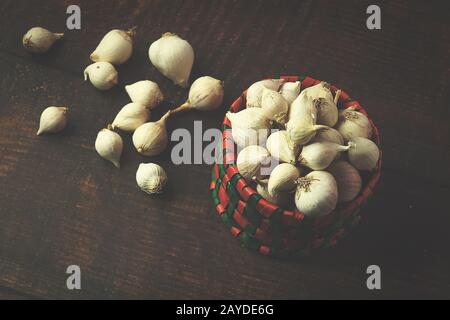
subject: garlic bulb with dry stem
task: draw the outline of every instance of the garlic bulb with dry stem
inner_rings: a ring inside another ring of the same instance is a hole
[[[313,170],[323,170],[327,168],[336,158],[339,152],[347,151],[350,147],[348,146],[344,146],[328,142],[317,142],[304,146],[301,153],[299,157],[299,163],[312,169]]]
[[[150,111],[147,107],[142,104],[133,102],[126,105],[119,111],[114,120],[112,124],[112,128],[115,129],[117,128],[124,131],[128,132],[132,132],[145,123],[150,120],[151,115]]]
[[[341,134],[336,130],[333,128],[325,128],[323,129],[318,131],[315,136],[311,141],[312,142],[330,142],[342,145],[345,143],[343,138]]]
[[[371,170],[375,168],[379,159],[380,154],[378,146],[372,141],[368,139],[359,137],[355,137],[348,143],[349,147],[348,154],[348,158],[351,164],[360,170]]]
[[[277,91],[280,87],[286,80],[280,79],[265,79],[267,80],[262,80],[252,84],[248,89],[246,95],[246,104],[247,108],[254,107],[261,107],[261,102],[263,90],[265,88]]]
[[[100,130],[97,136],[95,143],[95,148],[98,154],[103,158],[111,162],[118,168],[120,168],[120,158],[122,153],[123,147],[123,142],[121,136],[108,128]]]
[[[304,177],[301,177],[298,181],[295,197],[295,203],[298,210],[307,216],[314,217],[318,217],[327,215],[333,211],[337,205],[338,193],[337,184],[335,179],[330,173],[323,171],[312,171]]]
[[[272,157],[286,163],[295,164],[296,162],[296,150],[297,148],[293,148],[290,146],[288,134],[286,130],[278,130],[280,131],[273,132],[268,138],[266,142],[266,146]]]
[[[145,156],[153,156],[158,155],[166,149],[168,145],[168,136],[166,126],[166,122],[172,111],[168,111],[161,119],[156,122],[149,122],[142,125],[136,129],[132,137],[133,144],[139,153]]]
[[[152,109],[161,103],[165,99],[157,83],[149,80],[142,80],[133,84],[125,86],[125,89],[129,96],[132,101],[133,102],[141,104],[145,106],[149,109]]]
[[[281,124],[285,124],[289,107],[287,102],[279,92],[270,89],[264,88],[262,93],[261,104],[261,109],[264,115],[269,119]]]
[[[240,174],[246,179],[250,180],[259,179],[262,177],[261,171],[261,167],[269,163],[270,159],[270,155],[268,151],[264,148],[255,144],[250,146],[246,147],[240,151],[237,157],[236,163]]]
[[[109,31],[102,39],[95,50],[90,56],[90,59],[95,62],[105,61],[115,65],[119,65],[127,61],[131,57],[133,50],[133,41],[132,39],[135,34],[135,27],[127,31],[116,29]]]
[[[298,168],[291,164],[287,163],[281,163],[272,170],[268,183],[268,190],[269,194],[273,196],[281,192],[290,192],[294,190],[296,186],[297,181],[300,176],[300,172]]]
[[[209,76],[204,76],[197,79],[193,82],[189,91],[189,97],[187,101],[183,104],[177,108],[172,111],[172,113],[177,113],[185,111],[190,109],[194,109],[202,111],[208,111],[216,109],[222,104],[224,93],[224,88],[223,81],[214,78]]]
[[[37,53],[39,54],[47,52],[57,40],[61,39],[64,35],[64,33],[53,33],[46,29],[39,27],[34,27],[27,31],[27,33],[23,37],[22,42],[25,49],[33,53]]]
[[[118,74],[115,68],[111,63],[107,62],[97,62],[88,66],[84,71],[84,80],[86,81],[89,79],[93,86],[100,90],[108,90],[114,86],[118,83]]]
[[[362,180],[358,170],[354,168],[351,164],[346,161],[342,160],[338,160],[333,163],[329,166],[327,170],[332,174],[336,181],[338,190],[338,202],[347,202],[352,200],[360,193],[362,185]]]
[[[136,175],[136,179],[137,183],[141,190],[149,194],[157,194],[162,193],[167,183],[168,178],[166,173],[164,169],[160,166],[156,164],[152,163],[141,163],[138,168]]]
[[[339,131],[346,141],[348,141],[355,137],[371,138],[372,134],[372,127],[368,118],[363,113],[356,111],[354,108],[350,107],[346,109],[339,111],[339,121],[335,128]]]
[[[257,193],[263,198],[268,201],[282,207],[288,207],[290,203],[291,203],[293,199],[293,195],[292,193],[284,192],[280,192],[274,195],[271,195],[268,191],[267,181],[261,181],[257,183],[256,188]]]
[[[287,82],[282,85],[280,90],[280,94],[285,98],[289,105],[291,105],[295,99],[299,96],[301,88],[301,84],[300,80],[295,82]]]
[[[66,118],[66,114],[68,111],[68,107],[60,107],[50,106],[45,109],[42,113],[40,119],[40,123],[39,128],[36,135],[40,135],[43,133],[55,133],[60,131],[65,128],[67,122]]]
[[[338,119],[338,110],[333,97],[329,84],[325,82],[320,82],[320,83],[311,87],[304,89],[301,94],[305,94],[310,98],[316,100],[317,118],[317,123],[331,127],[332,127],[337,123]]]
[[[251,145],[264,145],[270,130],[271,124],[270,120],[264,116],[260,108],[248,108],[235,113],[231,112],[227,112],[226,116],[230,121],[232,125],[232,136],[236,144],[241,147],[245,147]]]
[[[164,33],[160,39],[152,43],[149,49],[149,57],[152,64],[165,76],[174,82],[175,85],[179,85],[182,87],[188,87],[189,79],[194,60],[194,51],[191,45],[187,41],[172,33]]]

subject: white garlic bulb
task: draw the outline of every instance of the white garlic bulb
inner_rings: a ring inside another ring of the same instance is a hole
[[[246,104],[247,108],[254,107],[261,107],[261,102],[263,90],[265,88],[277,91],[280,87],[286,80],[280,79],[265,79],[267,80],[262,80],[252,84],[248,89],[246,95]]]
[[[40,119],[40,123],[39,128],[36,135],[40,135],[43,133],[55,133],[60,131],[65,128],[67,122],[66,118],[66,114],[68,111],[68,107],[60,107],[50,106],[45,109],[42,113]]]
[[[308,167],[313,170],[323,170],[327,168],[336,158],[339,152],[347,151],[351,147],[328,142],[317,142],[304,146],[300,154],[299,159],[300,164]]]
[[[330,173],[323,171],[313,171],[298,180],[297,188],[295,196],[295,203],[298,210],[307,216],[312,217],[318,217],[327,215],[335,209],[337,204],[338,194],[337,184],[335,179]]]
[[[108,90],[118,83],[118,74],[114,66],[108,62],[97,62],[88,66],[84,71],[84,80],[86,81],[89,79],[93,86],[100,90]]]
[[[346,161],[342,160],[338,160],[333,163],[329,166],[327,170],[332,174],[336,181],[338,190],[338,202],[347,202],[352,200],[360,193],[362,185],[362,180],[358,170],[354,168],[351,164]]]
[[[133,50],[133,42],[132,38],[135,33],[134,28],[127,31],[115,29],[108,32],[102,39],[92,54],[90,55],[90,59],[95,62],[105,61],[115,65],[119,65],[127,61],[131,57]]]
[[[182,87],[187,87],[189,82],[190,75],[194,60],[194,51],[191,45],[187,41],[172,33],[164,33],[160,39],[152,43],[149,49],[149,57],[152,64],[165,76],[174,82],[175,85],[179,85]]]
[[[298,168],[291,164],[287,163],[281,163],[272,170],[268,183],[268,190],[269,194],[273,196],[281,192],[289,192],[293,191],[296,187],[296,183],[300,176],[300,172]]]
[[[286,163],[295,164],[296,162],[296,153],[295,149],[290,146],[288,134],[286,130],[278,130],[280,131],[273,132],[268,138],[266,142],[266,146],[272,157]]]
[[[335,128],[339,131],[346,141],[348,141],[355,137],[361,137],[369,139],[372,135],[372,128],[369,119],[363,113],[356,111],[354,108],[350,107],[346,109],[339,111],[339,121]]]
[[[230,121],[232,125],[232,136],[236,144],[241,147],[245,147],[251,145],[264,145],[270,130],[271,124],[270,120],[263,115],[260,108],[248,108],[235,113],[231,112],[227,112],[226,116]]]
[[[132,132],[145,123],[150,120],[151,115],[150,111],[147,107],[142,104],[133,102],[126,105],[119,111],[114,120],[112,124],[112,128],[115,129],[117,128],[124,131],[128,132]]]
[[[267,183],[263,182],[259,182],[261,183],[257,183],[256,188],[257,193],[263,198],[268,201],[282,207],[288,207],[293,200],[293,195],[292,193],[284,192],[280,192],[274,195],[271,195],[268,191]]]
[[[276,91],[270,89],[264,88],[262,93],[261,104],[261,109],[264,115],[269,119],[281,124],[285,124],[289,107],[288,102],[284,99],[282,95]]]
[[[323,129],[318,131],[315,136],[311,141],[312,142],[330,142],[342,145],[345,143],[344,139],[340,133],[336,130],[333,128],[325,128]]]
[[[359,170],[371,170],[375,168],[379,159],[380,153],[378,146],[372,141],[368,139],[359,137],[355,137],[348,143],[349,147],[348,154],[348,158],[351,164]]]
[[[158,155],[166,149],[168,145],[168,136],[166,126],[166,122],[168,117],[169,117],[171,113],[169,110],[162,118],[156,122],[149,122],[142,125],[136,129],[132,137],[133,144],[139,153],[145,156],[153,156]]]
[[[138,168],[136,175],[136,179],[137,183],[141,190],[149,194],[158,194],[162,193],[167,183],[168,178],[166,173],[164,169],[160,166],[156,164],[152,163],[141,163]]]
[[[103,158],[111,162],[118,168],[120,168],[120,158],[122,153],[123,147],[123,142],[121,136],[108,128],[100,130],[97,136],[95,143],[95,148],[98,154]]]
[[[125,86],[125,89],[129,96],[132,101],[133,102],[141,104],[145,106],[149,109],[152,109],[161,103],[165,99],[157,83],[149,80],[142,80],[133,84]]]
[[[280,93],[285,99],[288,103],[290,105],[292,104],[295,99],[299,96],[301,88],[301,84],[300,80],[295,82],[287,82],[282,85],[280,89]]]
[[[309,97],[317,101],[316,105],[317,113],[317,124],[320,124],[332,127],[337,123],[338,119],[338,110],[333,97],[329,84],[325,82],[320,82],[320,83],[311,87],[305,89],[301,92]]]
[[[236,160],[237,167],[241,175],[246,179],[250,180],[259,179],[262,177],[261,170],[262,166],[269,163],[270,155],[268,151],[264,148],[260,146],[256,145],[252,145],[242,149],[239,153]]]
[[[223,82],[219,80],[209,76],[204,76],[195,80],[192,84],[189,91],[189,97],[187,101],[183,104],[177,108],[172,111],[172,113],[176,113],[192,109],[203,111],[208,111],[216,109],[222,104],[224,93],[224,87]]]
[[[48,51],[57,40],[61,39],[64,35],[64,33],[53,33],[46,29],[39,27],[34,27],[27,31],[27,32],[23,37],[22,42],[25,49],[33,53],[44,53]]]

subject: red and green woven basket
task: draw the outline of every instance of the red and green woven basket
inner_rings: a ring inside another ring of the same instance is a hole
[[[380,158],[375,169],[367,176],[363,176],[363,188],[359,195],[353,200],[338,206],[332,213],[324,217],[314,218],[307,217],[299,211],[286,210],[264,199],[257,193],[252,185],[240,175],[236,165],[236,149],[231,133],[231,123],[226,116],[223,123],[223,134],[221,143],[218,147],[218,154],[212,172],[212,179],[210,187],[217,212],[234,237],[238,238],[243,246],[257,251],[264,255],[287,256],[304,256],[315,250],[335,246],[340,239],[354,226],[360,222],[360,209],[372,194],[379,180],[381,171],[382,155],[380,150]],[[342,90],[337,107],[341,109],[351,107],[367,115],[363,107]],[[300,80],[303,89],[321,82],[310,77],[296,76],[282,76],[281,79],[291,82]],[[233,113],[245,108],[246,91],[241,96],[233,102],[230,109]],[[374,123],[370,120],[373,130],[373,141],[380,147],[380,134]],[[338,89],[334,86],[330,86],[333,93]]]

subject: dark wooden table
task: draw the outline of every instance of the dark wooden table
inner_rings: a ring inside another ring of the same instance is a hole
[[[373,1],[165,1],[124,0],[120,1],[32,1],[2,0],[0,4],[0,230],[0,298],[188,298],[260,298],[264,299],[345,298],[450,298],[450,212],[448,203],[450,170],[449,118],[450,27],[445,1],[376,1],[381,8],[382,29],[373,31],[366,29],[366,9]],[[381,184],[366,210],[366,218],[352,237],[334,249],[301,261],[282,261],[260,256],[240,247],[216,216],[208,188],[211,167],[207,165],[172,165],[169,152],[150,161],[163,164],[170,178],[169,190],[162,196],[148,196],[138,190],[134,177],[138,163],[149,160],[135,153],[127,136],[120,171],[97,156],[93,148],[96,135],[128,100],[122,86],[144,78],[157,81],[170,101],[154,111],[155,120],[172,105],[185,100],[186,91],[175,87],[151,66],[147,55],[149,44],[166,31],[175,32],[188,39],[195,49],[196,57],[192,78],[209,75],[225,80],[226,94],[223,107],[215,113],[189,113],[172,119],[168,129],[183,128],[193,131],[193,120],[202,120],[204,129],[219,127],[227,106],[248,85],[263,77],[285,74],[304,74],[332,82],[347,91],[367,109],[381,130],[385,159]],[[99,92],[82,80],[82,72],[89,63],[89,55],[103,34],[113,28],[126,28],[138,26],[135,51],[130,61],[119,68],[120,86],[108,92]],[[21,37],[32,25],[66,33],[66,38],[45,56],[31,56],[21,48]],[[40,112],[48,105],[66,105],[70,107],[70,125],[62,135],[35,136]],[[366,267],[372,264],[380,265],[382,273],[382,291],[369,291],[366,287]],[[78,3],[82,11],[82,28],[71,32],[66,29],[66,7]],[[82,289],[71,291],[66,288],[66,266],[78,264],[82,271]]]

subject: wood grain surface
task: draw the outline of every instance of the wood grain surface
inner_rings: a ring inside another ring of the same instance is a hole
[[[402,298],[450,298],[449,206],[446,200],[450,190],[450,131],[449,127],[450,25],[445,1],[376,1],[382,11],[382,30],[371,31],[366,28],[366,8],[372,1],[240,1],[153,0],[89,1],[36,1],[2,0],[0,6],[0,213],[0,298],[86,299],[131,298],[143,299],[194,298],[215,299]],[[169,129],[185,128],[192,132],[194,120],[201,120],[204,129],[219,127],[228,105],[250,84],[264,77],[282,75],[308,75],[331,82],[360,101],[380,128],[385,161],[381,183],[366,210],[366,218],[353,236],[334,249],[300,261],[265,258],[240,247],[216,216],[208,188],[211,167],[207,165],[172,165],[169,152],[150,160],[135,153],[129,136],[124,136],[125,147],[120,171],[98,157],[93,148],[97,131],[112,121],[116,113],[129,100],[122,86],[145,78],[158,82],[169,101],[157,108],[152,116],[156,120],[169,108],[185,99],[188,91],[175,87],[149,63],[148,45],[166,31],[174,32],[189,40],[195,49],[196,59],[191,80],[206,74],[225,80],[226,91],[224,105],[215,113],[186,113],[170,120]],[[135,51],[130,61],[119,67],[120,87],[100,93],[82,79],[82,72],[89,63],[89,55],[104,34],[112,28],[127,28],[137,26]],[[143,161],[159,162],[167,171],[170,182],[166,193],[160,196],[149,196],[138,190],[135,181],[136,166]],[[23,50],[21,36],[32,26],[41,26],[67,34],[48,54],[34,57]],[[70,107],[68,128],[60,135],[36,136],[39,114],[47,105],[64,105]],[[369,291],[366,287],[366,267],[372,264],[380,265],[382,272],[382,291]],[[80,265],[82,272],[82,290],[67,291],[65,269],[72,264]],[[66,7],[71,4],[81,5],[82,29],[71,31],[66,29]]]

